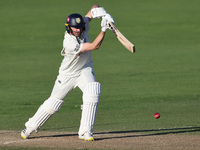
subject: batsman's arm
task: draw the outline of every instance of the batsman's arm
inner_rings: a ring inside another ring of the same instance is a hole
[[[101,45],[105,36],[105,34],[106,32],[101,31],[94,41],[91,43],[84,43],[82,48],[81,51],[81,52],[85,52],[94,50],[99,49],[99,48]]]

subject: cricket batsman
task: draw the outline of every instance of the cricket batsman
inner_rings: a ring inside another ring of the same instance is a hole
[[[33,131],[37,132],[42,125],[54,114],[60,109],[64,102],[63,100],[71,91],[77,87],[79,87],[83,94],[82,99],[83,102],[81,120],[78,134],[80,139],[90,141],[94,141],[93,133],[93,129],[99,101],[101,90],[101,84],[98,82],[96,80],[93,69],[93,64],[91,55],[91,51],[99,49],[103,41],[106,31],[109,27],[108,26],[108,22],[114,23],[112,16],[106,12],[106,10],[98,5],[94,5],[89,11],[84,18],[79,14],[75,13],[68,16],[65,24],[66,30],[64,37],[63,44],[63,48],[60,55],[64,56],[61,64],[59,69],[59,73],[55,82],[52,92],[50,96],[38,109],[34,116],[30,118],[25,124],[25,129],[21,133],[22,138],[26,139],[30,136]],[[94,18],[101,18],[101,30],[100,32],[93,42],[90,42],[88,31],[90,27],[89,22]]]

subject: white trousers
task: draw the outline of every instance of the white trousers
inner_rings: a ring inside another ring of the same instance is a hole
[[[95,79],[94,73],[92,68],[88,67],[89,68],[84,69],[81,74],[80,76],[71,78],[66,77],[63,75],[59,75],[56,80],[54,86],[53,91],[52,89],[51,97],[62,100],[66,97],[67,94],[71,92],[71,91],[77,87],[79,87],[83,93],[85,88],[85,87],[88,83],[92,82],[96,82],[96,77]]]

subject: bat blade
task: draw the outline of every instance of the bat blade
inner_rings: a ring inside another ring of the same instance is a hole
[[[108,22],[108,24],[110,28],[117,38],[125,48],[126,48],[133,53],[135,53],[135,45],[128,40],[114,25],[112,22]]]

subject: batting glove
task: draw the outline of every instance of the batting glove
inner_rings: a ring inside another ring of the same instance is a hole
[[[101,18],[107,14],[106,10],[102,7],[96,7],[98,8],[93,8],[91,11],[92,17],[95,18]]]
[[[106,14],[104,17],[105,17],[106,20],[107,20],[107,24],[108,24],[108,22],[112,22],[114,24],[114,20],[113,17],[110,14]],[[109,27],[109,29],[112,29]],[[108,25],[109,26],[109,25]]]
[[[102,28],[100,29],[104,32],[107,32],[105,31],[109,28],[108,24],[108,20],[104,17],[102,17],[101,26]]]

